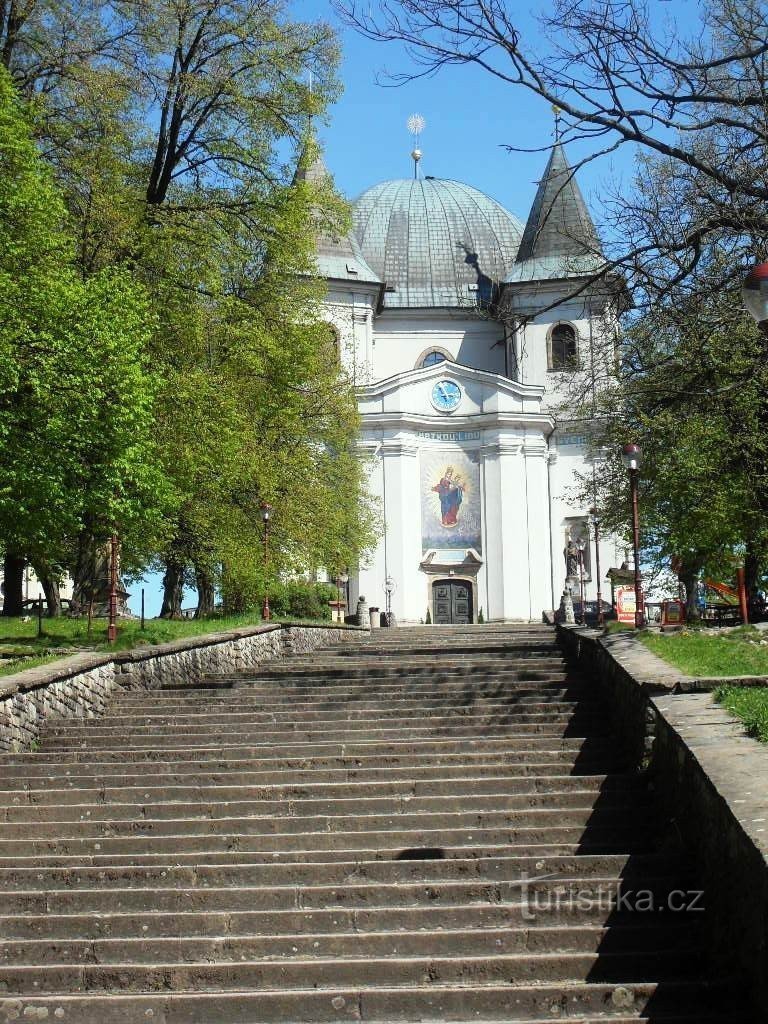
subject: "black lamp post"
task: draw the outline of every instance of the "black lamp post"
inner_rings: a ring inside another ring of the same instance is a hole
[[[263,501],[260,506],[264,529],[263,534],[264,583],[265,589],[261,615],[263,621],[270,621],[271,617],[271,613],[269,603],[267,578],[268,574],[269,546],[269,529],[272,506]]]
[[[641,448],[637,444],[631,443],[623,446],[622,451],[622,460],[629,473],[630,481],[633,534],[634,569],[635,611],[635,628],[641,628],[644,624],[644,611],[643,604],[642,583],[640,571],[639,552],[640,545],[639,538],[638,485],[638,476],[642,455]]]

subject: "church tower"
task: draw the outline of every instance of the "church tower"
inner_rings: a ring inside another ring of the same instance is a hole
[[[582,478],[592,473],[589,415],[594,409],[595,396],[614,363],[618,309],[623,293],[622,283],[613,275],[604,275],[605,260],[598,234],[561,142],[554,145],[529,214],[515,264],[505,283],[501,307],[508,339],[510,364],[519,381],[544,385],[544,407],[556,424],[548,443],[553,582],[556,597],[565,584],[566,566],[563,551],[569,540],[590,542],[586,509],[574,509],[572,493],[577,473]],[[590,592],[595,588],[592,547],[588,542],[586,568]],[[604,542],[603,565],[616,556],[611,543]]]
[[[383,283],[370,267],[363,256],[357,238],[352,230],[343,235],[336,235],[324,229],[317,240],[317,270],[319,276],[326,279],[328,288],[323,304],[323,314],[335,336],[340,361],[355,385],[362,385],[370,381],[373,356],[373,324],[376,313],[380,308],[384,289]],[[307,166],[301,161],[294,178],[320,185],[330,185],[331,179],[319,152]]]

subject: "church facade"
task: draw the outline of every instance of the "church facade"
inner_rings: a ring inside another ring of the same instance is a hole
[[[416,176],[375,185],[353,203],[353,230],[347,238],[321,238],[318,256],[319,271],[329,282],[324,312],[336,335],[342,362],[357,384],[362,425],[359,445],[370,466],[370,489],[380,505],[383,529],[377,548],[350,578],[350,604],[363,594],[370,605],[385,609],[388,591],[397,622],[541,621],[543,611],[558,607],[569,571],[573,582],[573,553],[581,541],[586,598],[595,598],[597,553],[588,508],[576,496],[576,482],[592,472],[588,422],[573,419],[568,404],[582,404],[601,372],[615,336],[617,287],[594,280],[603,259],[593,224],[561,145],[554,145],[526,224],[476,188],[450,180]],[[601,572],[618,563],[612,540],[600,543]]]

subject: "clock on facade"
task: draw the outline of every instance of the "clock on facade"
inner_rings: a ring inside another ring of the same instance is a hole
[[[445,412],[450,412],[456,409],[460,403],[462,398],[462,391],[459,385],[453,381],[443,379],[435,382],[432,388],[431,395],[431,401],[433,405],[438,411]]]

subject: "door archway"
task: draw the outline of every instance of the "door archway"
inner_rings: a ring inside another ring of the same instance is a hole
[[[472,586],[470,582],[464,580],[450,579],[435,580],[432,585],[433,623],[438,624],[469,624],[474,621],[473,616]]]

